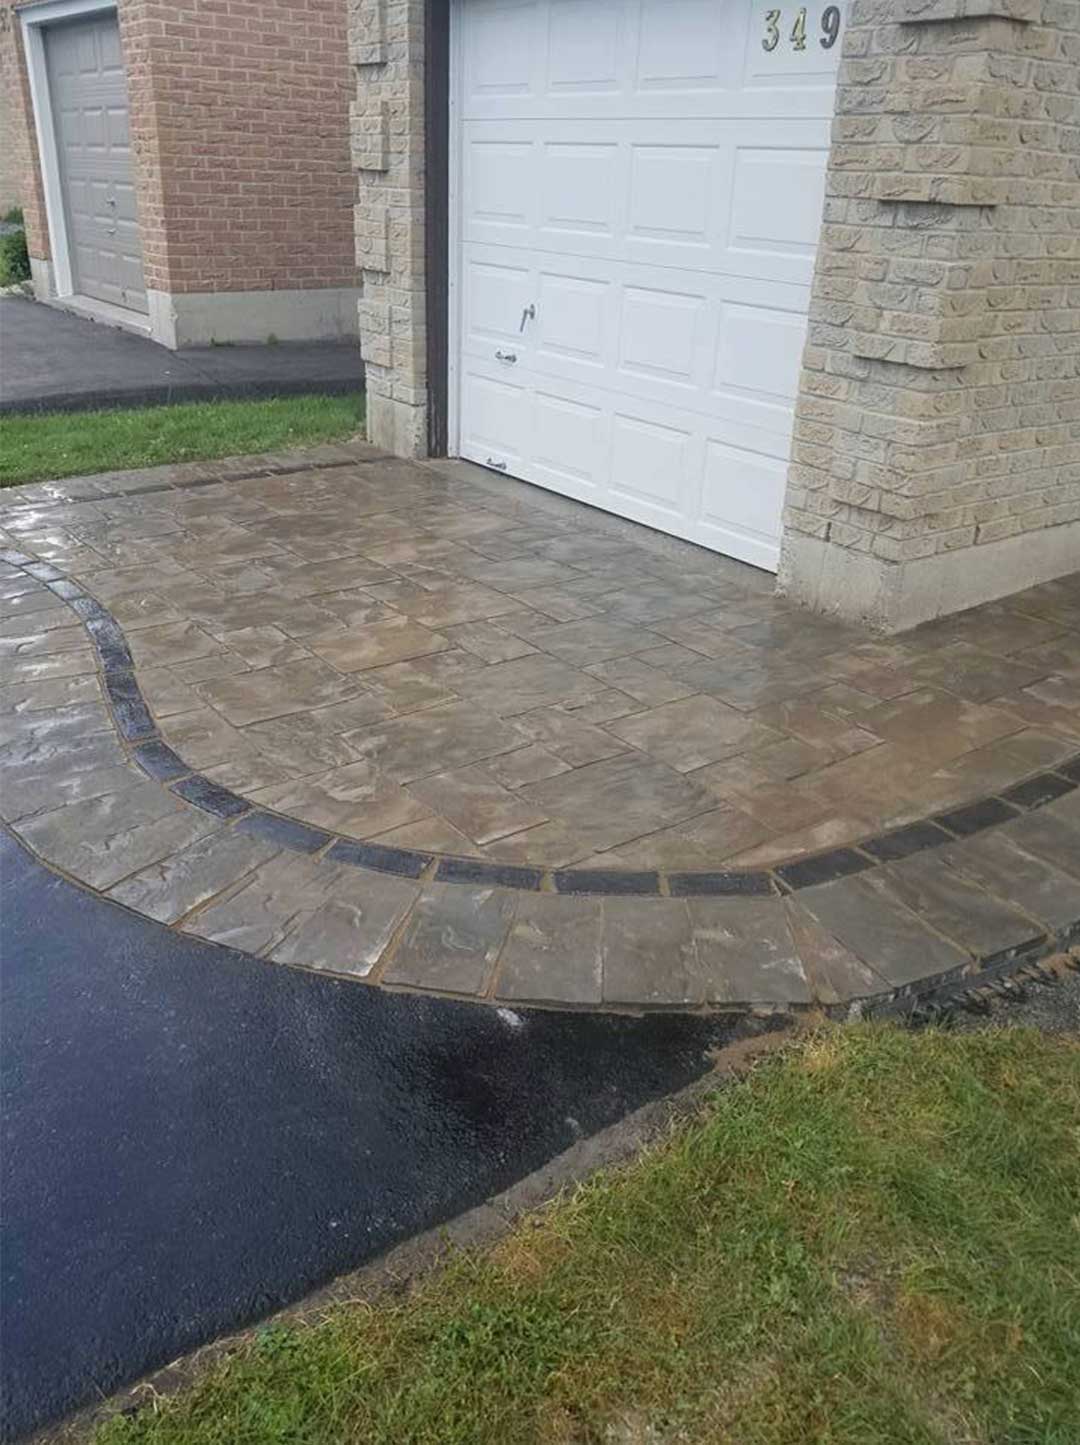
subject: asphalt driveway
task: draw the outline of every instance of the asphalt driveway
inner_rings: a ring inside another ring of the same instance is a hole
[[[319,393],[351,393],[361,390],[363,373],[358,344],[350,340],[195,347],[173,352],[148,339],[25,298],[0,297],[0,413],[46,409],[66,410]]]
[[[733,1036],[719,1020],[655,1015],[643,1019],[504,1011],[386,992],[265,963],[177,934],[82,891],[41,866],[6,834],[0,834],[0,937],[4,1137],[2,1435],[8,1440],[116,1388],[206,1340],[266,1314],[401,1241],[484,1200],[626,1112],[703,1074],[708,1050]]]

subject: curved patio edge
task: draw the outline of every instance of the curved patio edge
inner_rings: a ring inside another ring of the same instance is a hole
[[[9,549],[0,560],[46,586],[79,617],[93,646],[96,676],[113,734],[88,765],[78,751],[59,749],[50,772],[51,806],[7,818],[14,831],[45,862],[129,908],[188,933],[272,960],[381,984],[499,1003],[594,1009],[841,1009],[921,992],[976,972],[1028,961],[1080,937],[1080,754],[996,794],[839,848],[779,863],[770,869],[685,871],[523,867],[360,842],[262,808],[197,772],[166,744],[142,695],[123,630],[104,606],[52,564]],[[65,708],[34,712],[43,736]],[[114,775],[87,785],[88,773]],[[57,769],[73,771],[67,788]]]

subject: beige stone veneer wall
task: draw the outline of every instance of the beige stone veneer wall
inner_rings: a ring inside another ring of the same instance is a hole
[[[1080,8],[1077,0],[854,0],[848,14],[822,233],[790,474],[780,586],[809,606],[889,631],[998,596],[1080,567]],[[353,161],[358,173],[357,258],[364,278],[359,320],[368,381],[370,437],[401,455],[422,455],[426,445],[423,51],[424,0],[350,0],[350,52],[358,84],[352,117]]]
[[[781,586],[797,600],[890,630],[1004,594],[1080,567],[1080,6],[1073,0],[855,0],[849,14],[787,502]]]
[[[349,48],[357,79],[357,97],[352,108],[353,163],[360,179],[355,217],[357,263],[361,270],[360,332],[366,371],[368,434],[372,441],[402,456],[422,456],[427,450],[427,397],[424,251],[425,134],[424,129],[424,0],[349,0]]]

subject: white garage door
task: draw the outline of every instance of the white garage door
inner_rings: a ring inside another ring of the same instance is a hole
[[[793,411],[817,240],[843,12],[836,6],[775,7],[746,0],[458,0],[455,19],[452,185],[457,243],[451,265],[456,341],[457,444],[461,455],[775,571]]]

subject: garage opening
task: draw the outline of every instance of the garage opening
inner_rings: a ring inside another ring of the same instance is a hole
[[[835,4],[779,8],[736,0],[454,0],[450,42],[450,448],[470,459],[775,572],[793,417],[819,229],[843,16]]]

